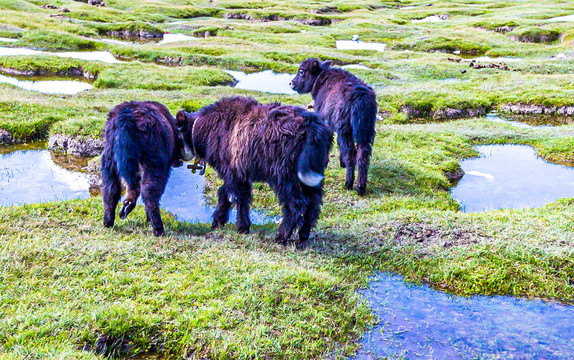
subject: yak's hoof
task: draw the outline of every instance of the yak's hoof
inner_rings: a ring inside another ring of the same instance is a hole
[[[238,227],[238,232],[242,234],[249,234],[250,230],[250,227]]]
[[[353,190],[353,182],[351,182],[347,181],[346,183],[345,181],[345,189],[348,190]]]
[[[366,191],[366,186],[357,186],[357,193],[360,197],[361,196],[365,195]]]
[[[154,236],[159,237],[164,235],[164,229],[163,227],[161,228],[153,229],[153,232]]]
[[[124,201],[121,209],[120,210],[119,215],[122,220],[126,218],[131,211],[135,208],[136,204],[135,201],[127,200],[125,201]]]
[[[279,244],[284,246],[288,245],[289,242],[288,239],[286,239],[282,237],[276,237],[275,241]]]

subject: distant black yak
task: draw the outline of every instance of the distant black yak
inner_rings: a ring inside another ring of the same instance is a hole
[[[171,167],[180,166],[182,159],[188,160],[192,157],[190,151],[185,152],[185,148],[173,117],[165,106],[156,102],[137,102],[133,101],[120,104],[110,111],[105,127],[105,143],[101,161],[102,180],[103,184],[102,191],[104,207],[104,226],[110,227],[114,226],[116,208],[121,196],[121,178],[125,181],[127,188],[126,195],[119,213],[121,219],[125,218],[134,208],[141,191],[146,213],[146,218],[150,221],[153,228],[154,235],[159,236],[163,235],[164,229],[159,207],[159,201],[165,189]]]
[[[250,228],[249,208],[252,197],[252,182],[266,182],[273,189],[283,207],[283,218],[276,235],[276,240],[284,244],[288,242],[294,230],[299,226],[299,241],[306,241],[319,216],[322,199],[322,179],[332,141],[332,134],[316,114],[295,106],[283,106],[278,103],[263,105],[250,98],[232,96],[200,109],[197,113],[187,113],[181,109],[176,116],[176,121],[184,136],[184,140],[194,153],[215,169],[224,182],[218,191],[218,204],[213,216],[212,228],[217,228],[227,223],[229,211],[233,202],[237,205],[238,213],[237,228],[240,233],[248,233]]]
[[[345,187],[349,190],[353,189],[356,162],[358,165],[357,193],[362,196],[366,190],[369,165],[375,133],[375,127],[377,108],[376,95],[372,88],[351,73],[339,68],[330,68],[331,61],[321,61],[312,58],[303,61],[296,76],[291,83],[291,87],[299,93],[311,93],[314,103],[314,108],[334,131],[338,134],[337,138],[340,151],[340,165],[347,168]]]

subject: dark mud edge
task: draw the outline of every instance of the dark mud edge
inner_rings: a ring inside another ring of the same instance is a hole
[[[56,72],[45,69],[39,68],[31,70],[22,70],[13,68],[5,67],[0,67],[0,72],[10,75],[19,76],[52,76],[75,77],[84,77],[89,80],[96,80],[98,75],[91,72],[80,67],[73,67],[66,70],[54,71]]]
[[[50,136],[48,143],[48,148],[52,150],[60,150],[72,155],[89,156],[94,156],[102,154],[104,143],[102,139],[96,139],[87,137],[77,136],[78,135],[71,136],[59,134],[55,134]]]
[[[408,119],[422,118],[445,119],[449,119],[470,118],[474,117],[485,116],[488,110],[488,107],[466,108],[459,109],[457,108],[447,108],[434,110],[428,110],[422,109],[409,105],[403,105],[400,110],[402,112],[406,114]]]
[[[431,118],[437,120],[446,120],[478,117],[485,116],[487,112],[494,109],[488,106],[472,108],[455,108],[449,107],[442,109],[430,110],[410,105],[403,105],[400,110],[403,113],[405,113],[408,119],[427,118]],[[516,104],[508,104],[500,105],[499,110],[505,113],[510,113],[518,115],[542,115],[565,116],[569,117],[574,116],[574,105],[557,106],[553,105],[548,106],[544,105],[518,103]],[[382,115],[383,119],[387,116]]]
[[[87,169],[88,173],[88,182],[91,188],[101,188],[102,184],[101,172],[100,163],[100,158],[99,156],[89,161]]]
[[[0,145],[6,145],[11,144],[15,141],[14,140],[11,134],[8,132],[2,129],[0,129]]]
[[[524,115],[551,115],[570,116],[574,116],[574,105],[564,106],[548,106],[542,105],[524,104],[521,103],[517,104],[506,104],[501,106],[500,108],[503,112]]]

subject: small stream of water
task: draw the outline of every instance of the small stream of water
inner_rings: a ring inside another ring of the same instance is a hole
[[[362,292],[379,319],[379,323],[362,338],[356,360],[390,359],[574,359],[574,307],[537,300],[527,300],[504,296],[475,296],[468,298],[450,295],[433,289],[425,285],[407,285],[400,276],[378,273],[367,290]]]

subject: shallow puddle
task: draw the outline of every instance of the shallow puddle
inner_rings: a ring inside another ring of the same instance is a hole
[[[120,40],[111,38],[100,38],[99,40],[102,42],[111,44],[128,46],[137,45],[138,43],[131,42],[125,41]]]
[[[77,80],[45,80],[45,78],[41,80],[23,80],[13,77],[2,75],[0,73],[0,83],[6,83],[11,84],[26,90],[35,91],[47,94],[59,94],[72,95],[94,88],[91,84]]]
[[[368,331],[360,342],[360,349],[355,359],[405,358],[413,359],[570,359],[574,351],[574,307],[535,300],[526,300],[503,296],[490,297],[484,296],[474,296],[470,298],[449,295],[432,289],[428,286],[409,285],[405,284],[402,277],[378,273],[369,289],[362,292],[380,321],[372,330]]]
[[[0,38],[0,42],[16,42],[19,40],[17,39],[11,38],[1,37]]]
[[[65,58],[71,58],[83,60],[99,61],[107,63],[120,63],[121,61],[117,60],[110,52],[104,51],[96,51],[74,52],[51,52],[35,50],[23,48],[16,48],[0,47],[0,56],[10,56],[25,55],[29,56],[34,55],[44,55],[55,56]]]
[[[523,60],[521,58],[507,57],[496,57],[483,56],[479,57],[473,58],[463,60],[467,61],[488,62],[519,62]]]
[[[481,145],[474,148],[481,154],[479,158],[466,159],[461,161],[461,166],[465,173],[455,188],[451,188],[451,194],[461,205],[461,210],[468,213],[486,211],[505,208],[529,208],[542,206],[553,202],[560,198],[567,198],[574,197],[574,168],[551,163],[537,157],[536,152],[532,147],[524,145]]]
[[[486,120],[493,122],[507,124],[522,128],[534,128],[538,126],[533,126],[527,123],[519,121],[508,120],[501,117],[496,113],[491,113],[486,115]]]
[[[83,199],[93,196],[99,196],[99,192],[89,188],[87,169],[89,158],[83,157],[66,155],[59,152],[44,150],[38,150],[39,144],[13,146],[0,146],[0,206],[9,206],[13,205],[48,202],[58,200]],[[204,177],[197,174],[193,174],[184,166],[173,169],[165,191],[161,199],[161,207],[175,216],[178,220],[194,222],[208,223],[212,222],[212,214],[215,208],[206,204],[204,193],[205,182]],[[263,224],[277,220],[256,211],[250,211],[251,221],[255,224]],[[230,222],[236,222],[236,211],[232,210],[230,217]]]
[[[80,198],[89,198],[88,174],[76,171],[72,171],[56,163],[53,153],[47,150],[33,150],[2,146],[2,155],[0,155],[0,205],[4,206],[22,204],[47,202],[57,200],[66,200]],[[79,157],[78,161],[83,160]]]
[[[364,65],[360,64],[351,64],[347,65],[344,65],[340,67],[343,69],[357,69],[366,70],[370,70],[370,68]]]
[[[511,115],[511,119],[502,118],[498,113],[494,112],[486,115],[486,120],[494,122],[504,123],[523,128],[528,128],[533,129],[551,127],[556,126],[569,125],[573,123],[574,121],[571,117],[562,116],[540,115]]]
[[[551,18],[546,20],[546,21],[561,22],[574,22],[574,14],[572,15],[563,16]]]
[[[448,21],[446,18],[440,16],[434,15],[433,15],[420,19],[412,19],[412,22],[415,23],[432,23]]]
[[[352,40],[336,40],[336,48],[339,50],[373,50],[381,52],[384,52],[386,45],[387,44],[371,42],[367,42]]]
[[[297,94],[293,89],[288,85],[295,76],[296,75],[288,74],[279,74],[275,73],[271,70],[248,74],[240,71],[224,70],[229,74],[238,82],[234,87],[240,89],[280,94]]]
[[[160,45],[177,42],[189,41],[194,40],[198,40],[198,38],[192,36],[186,35],[179,33],[165,33],[160,41],[148,40],[150,41],[140,41],[132,42],[110,38],[101,38],[100,41],[111,44],[129,46],[136,46],[146,44],[154,44]]]
[[[198,38],[192,36],[186,35],[179,33],[168,33],[164,34],[163,39],[156,44],[160,45],[167,44],[167,43],[180,42],[187,41],[198,40]]]

